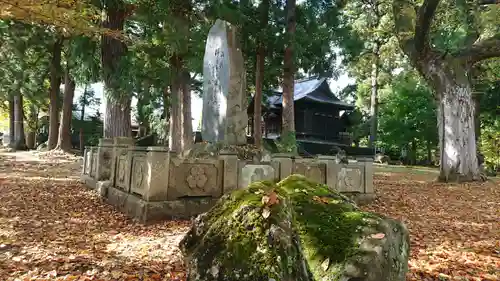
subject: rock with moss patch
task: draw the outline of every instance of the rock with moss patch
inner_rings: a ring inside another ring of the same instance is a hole
[[[181,243],[181,249],[185,255],[189,281],[232,280],[248,281],[261,280],[298,280],[385,281],[405,280],[409,250],[409,236],[406,227],[400,222],[376,214],[361,211],[348,199],[339,193],[330,191],[327,186],[314,183],[299,175],[292,175],[278,183],[266,182],[255,182],[248,187],[223,196],[210,211],[199,216],[195,219],[192,227]]]

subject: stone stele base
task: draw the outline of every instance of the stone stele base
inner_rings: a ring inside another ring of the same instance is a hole
[[[148,202],[134,195],[113,187],[107,187],[107,197],[106,201],[110,204],[114,206],[120,211],[137,220],[142,223],[147,223],[169,219],[188,219],[201,213],[208,211],[215,203],[218,199],[208,198],[193,198],[170,201]]]

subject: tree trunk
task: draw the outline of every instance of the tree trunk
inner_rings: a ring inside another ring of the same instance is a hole
[[[56,147],[58,139],[58,129],[59,123],[58,119],[59,115],[58,104],[61,80],[61,54],[63,43],[63,39],[58,39],[53,45],[51,62],[50,65],[50,75],[49,114],[49,128],[48,145],[48,149],[53,149]]]
[[[370,136],[368,146],[373,148],[377,139],[378,123],[378,79],[380,59],[380,43],[375,40],[373,50],[373,57],[371,79],[371,92],[370,115]]]
[[[23,103],[23,99],[22,95],[19,91],[14,97],[14,114],[15,118],[14,133],[14,149],[19,150],[24,150],[26,149],[26,145],[24,129],[24,120]]]
[[[171,80],[171,97],[170,102],[171,106],[169,123],[170,127],[169,134],[169,147],[171,151],[179,153],[182,151],[182,107],[181,103],[182,99],[182,93],[183,89],[182,84],[182,61],[180,57],[175,55],[170,58],[171,69],[172,71]]]
[[[263,0],[260,5],[261,21],[261,32],[259,40],[257,49],[256,66],[256,80],[254,100],[253,132],[254,142],[255,146],[259,149],[262,145],[262,95],[264,75],[265,61],[265,43],[263,37],[267,28],[268,20],[269,0]]]
[[[282,100],[282,127],[281,138],[291,138],[293,152],[296,152],[295,141],[294,99],[294,76],[295,72],[294,59],[294,42],[296,26],[296,18],[295,14],[296,4],[296,0],[287,0],[286,5],[286,9],[287,13],[286,17],[287,21],[286,43],[284,59],[283,95]]]
[[[476,154],[476,148],[474,118],[475,107],[472,97],[472,89],[466,77],[459,77],[454,76],[454,72],[436,68],[436,72],[440,74],[441,81],[436,88],[439,99],[437,119],[438,123],[439,142],[440,150],[440,181],[468,181],[480,179],[477,159]]]
[[[428,165],[431,165],[432,163],[432,154],[431,141],[429,140],[428,139],[426,143],[427,153],[427,161]]]
[[[480,111],[480,103],[481,97],[477,94],[473,94],[473,98],[475,110],[474,119],[475,128],[475,132],[476,146],[477,146],[480,139],[481,134],[481,130]]]
[[[15,138],[14,140],[15,132],[15,103],[14,98],[13,96],[9,96],[9,143],[9,147],[13,148],[15,145]]]
[[[89,85],[85,84],[84,90],[82,94],[84,96],[82,97],[83,101],[81,111],[80,122],[81,120],[81,125],[83,126],[84,117],[86,104],[87,102],[87,90],[88,86]]]
[[[34,149],[36,144],[36,133],[38,125],[37,126],[38,120],[38,111],[35,105],[31,103],[30,108],[30,113],[28,117],[29,119],[28,124],[31,124],[27,127],[29,128],[26,138],[26,144],[28,149]]]
[[[61,116],[61,120],[59,128],[59,133],[58,142],[56,148],[65,151],[70,151],[72,147],[71,139],[71,134],[72,108],[75,89],[75,82],[70,75],[68,68],[65,73],[65,84],[64,91],[63,106]]]
[[[120,62],[126,51],[126,45],[121,41],[111,36],[103,35],[101,42],[101,57],[103,69],[105,96],[105,100],[106,106],[104,120],[104,138],[125,137],[131,137],[132,133],[131,128],[131,115],[130,111],[131,105],[131,98],[128,92],[126,94],[121,86],[120,76]],[[104,27],[121,32],[123,30],[126,17],[128,12],[126,6],[122,0],[111,1],[109,6],[106,7],[106,19],[103,25]]]
[[[106,102],[105,110],[104,123],[104,138],[125,137],[132,137],[131,120],[131,101],[129,97],[123,97],[118,99],[108,96],[114,94],[106,94],[105,102]]]
[[[183,70],[182,89],[182,142],[181,146],[183,151],[190,148],[194,142],[193,133],[192,123],[191,104],[190,78],[191,79],[189,72]]]

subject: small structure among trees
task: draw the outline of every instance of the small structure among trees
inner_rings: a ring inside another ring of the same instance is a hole
[[[331,91],[326,78],[315,77],[295,81],[294,90],[295,122],[295,130],[296,138],[302,154],[327,154],[333,152],[335,147],[350,147],[352,142],[351,134],[347,131],[350,125],[349,115],[355,108],[355,106],[342,101]],[[262,130],[262,134],[265,139],[274,140],[281,138],[282,124],[282,89],[277,89],[268,94],[268,96],[263,103],[262,112],[263,123]],[[253,100],[248,108],[249,122],[249,132],[253,137],[255,129],[253,125],[254,107]],[[356,154],[368,153],[364,151]]]

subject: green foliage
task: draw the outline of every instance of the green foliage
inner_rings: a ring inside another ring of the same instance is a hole
[[[297,144],[295,132],[285,132],[287,133],[281,135],[279,140],[274,142],[277,148],[280,153],[286,153],[297,154],[298,149]]]
[[[434,148],[437,144],[437,127],[436,110],[432,92],[428,86],[424,83],[414,71],[402,73],[395,78],[392,85],[387,87],[381,97],[380,120],[380,140],[386,148],[391,148],[395,147],[399,148],[407,146],[414,141],[425,148],[429,144]]]
[[[493,118],[491,122],[483,125],[482,130],[480,141],[480,149],[485,158],[485,163],[488,168],[495,171],[500,169],[500,120],[497,118]]]

